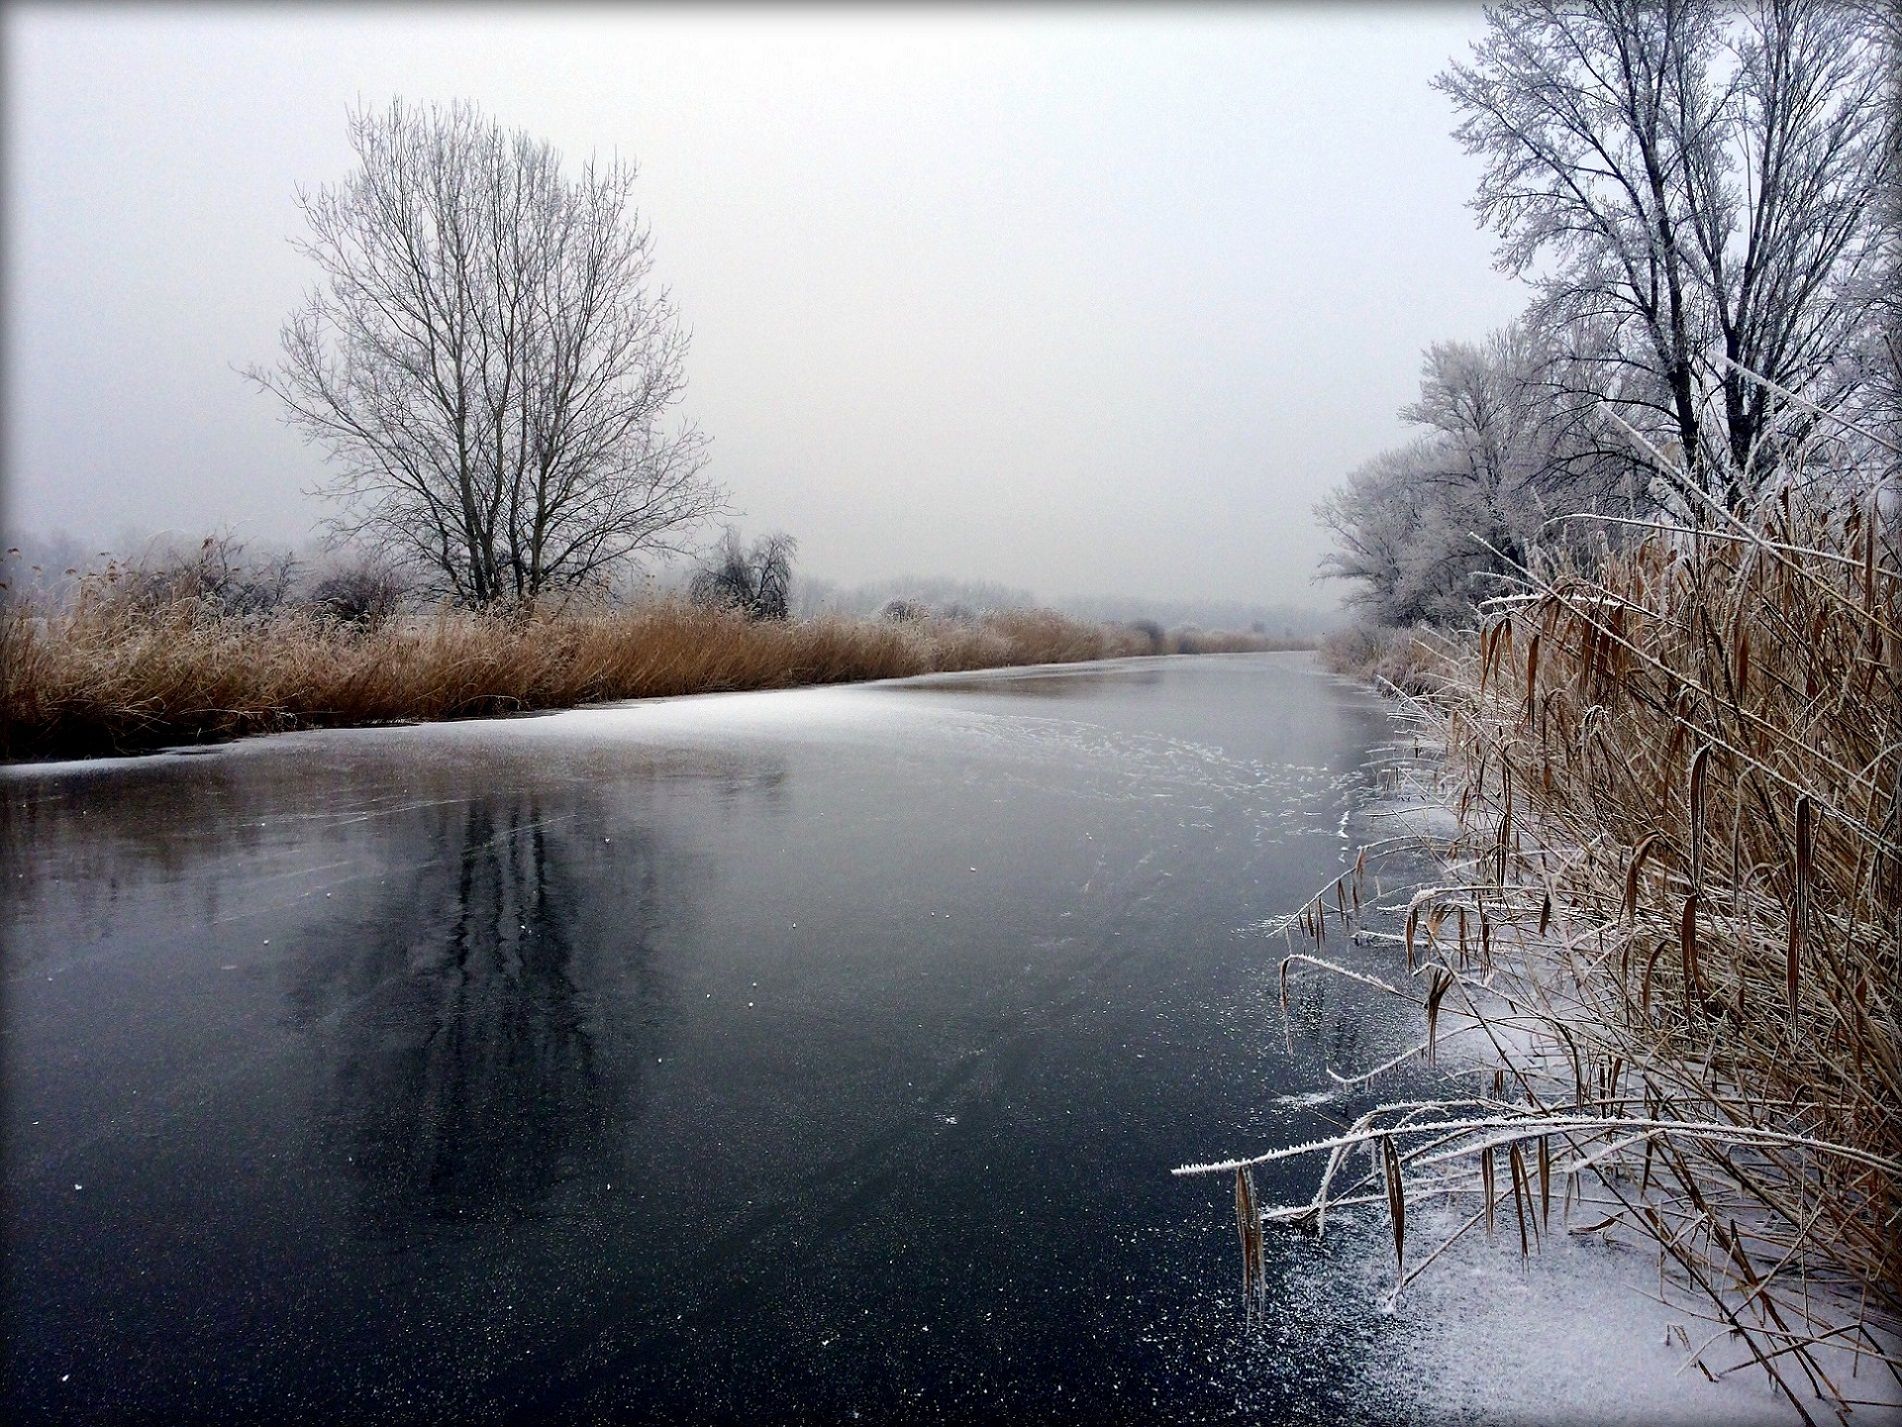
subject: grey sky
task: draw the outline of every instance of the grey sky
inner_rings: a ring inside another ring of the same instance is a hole
[[[108,538],[128,527],[199,532],[225,522],[260,540],[304,539],[325,507],[302,494],[323,465],[231,367],[274,356],[278,325],[313,274],[284,240],[299,230],[292,185],[336,180],[349,169],[343,111],[354,100],[469,98],[579,157],[594,149],[636,157],[660,273],[694,334],[687,408],[713,438],[712,467],[753,529],[781,527],[800,537],[802,569],[846,582],[916,571],[1025,585],[1047,597],[1086,592],[1328,602],[1333,591],[1308,585],[1321,544],[1309,507],[1350,468],[1403,435],[1393,412],[1413,394],[1421,347],[1509,321],[1523,303],[1464,205],[1479,171],[1449,136],[1452,112],[1428,80],[1481,29],[1476,7],[821,10],[87,8],[64,4],[6,10],[6,449],[10,524]]]

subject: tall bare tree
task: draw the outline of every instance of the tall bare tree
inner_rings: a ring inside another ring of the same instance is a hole
[[[1684,460],[1709,490],[1733,505],[1749,498],[1774,459],[1774,392],[1738,371],[1733,363],[1825,403],[1842,399],[1853,376],[1845,357],[1871,320],[1869,265],[1878,199],[1893,163],[1882,141],[1882,52],[1870,12],[1827,0],[1764,0],[1738,7],[1715,0],[1533,0],[1488,10],[1488,30],[1468,63],[1455,63],[1436,80],[1464,116],[1456,136],[1488,164],[1473,207],[1501,238],[1500,266],[1537,282],[1535,321],[1614,334],[1608,359],[1645,379],[1606,383],[1637,419],[1679,446]]]
[[[337,532],[370,538],[436,569],[448,591],[473,604],[526,597],[591,578],[639,552],[679,552],[695,528],[724,508],[721,492],[704,477],[706,439],[692,424],[668,419],[684,392],[687,341],[668,294],[651,286],[651,237],[630,202],[637,169],[630,162],[586,163],[571,181],[551,146],[487,119],[472,105],[419,109],[397,100],[385,112],[351,111],[348,132],[359,166],[343,183],[297,193],[311,235],[296,246],[319,266],[322,279],[282,327],[282,360],[246,374],[283,400],[287,420],[324,448],[336,469]]]

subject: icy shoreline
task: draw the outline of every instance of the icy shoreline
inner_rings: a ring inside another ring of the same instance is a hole
[[[1334,1282],[1271,1285],[1264,1311],[1323,1321],[1369,1310],[1389,1312],[1406,1324],[1397,1354],[1363,1357],[1355,1366],[1369,1393],[1402,1420],[1766,1424],[1810,1421],[1887,1422],[1902,1414],[1902,1385],[1883,1363],[1839,1345],[1814,1348],[1818,1368],[1854,1408],[1848,1418],[1793,1371],[1799,1403],[1779,1391],[1736,1332],[1712,1322],[1710,1302],[1686,1303],[1687,1290],[1663,1269],[1656,1245],[1631,1232],[1587,1230],[1601,1215],[1588,1206],[1554,1214],[1548,1234],[1522,1259],[1509,1198],[1503,1197],[1495,1233],[1469,1232],[1392,1300],[1396,1270],[1387,1209],[1373,1204],[1329,1211],[1327,1229],[1353,1246]],[[1368,1068],[1392,1057],[1404,1063],[1374,1083],[1408,1086],[1382,1098],[1465,1093],[1502,1063],[1471,1018],[1439,1013],[1437,1072],[1428,1074],[1405,1053],[1424,1038],[1424,1013],[1415,1010],[1390,1029],[1394,1044],[1362,1049]],[[1453,809],[1416,787],[1410,800],[1387,796],[1361,809],[1357,820],[1392,818],[1414,835],[1444,836],[1455,826]],[[1432,1199],[1409,1208],[1408,1269],[1459,1229],[1466,1211]],[[1405,980],[1395,935],[1359,933],[1340,970],[1353,979]],[[1519,1068],[1556,1084],[1548,1057],[1527,1037],[1504,1047]],[[1354,1074],[1280,1099],[1306,1108],[1344,1098]],[[1429,877],[1458,870],[1441,861],[1422,865]],[[1181,1173],[1233,1167],[1218,1163],[1183,1167]],[[1856,1320],[1855,1304],[1844,1303],[1839,1317]],[[1300,1233],[1271,1222],[1268,1235]],[[1318,1180],[1323,1156],[1308,1159]]]

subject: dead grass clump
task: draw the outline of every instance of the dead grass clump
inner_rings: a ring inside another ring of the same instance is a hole
[[[1703,1372],[1765,1371],[1808,1421],[1807,1401],[1844,1408],[1872,1396],[1865,1374],[1902,1376],[1902,1023],[1902,566],[1872,494],[1783,491],[1757,518],[1699,531],[1661,529],[1596,567],[1526,571],[1526,592],[1495,602],[1477,635],[1442,651],[1440,690],[1409,705],[1421,742],[1439,749],[1433,762],[1395,767],[1459,813],[1446,884],[1416,893],[1391,933],[1362,907],[1358,871],[1287,923],[1313,944],[1282,965],[1364,977],[1321,958],[1328,922],[1362,940],[1390,938],[1408,975],[1386,988],[1424,1009],[1426,1039],[1388,1065],[1431,1058],[1451,1033],[1482,1047],[1480,1093],[1379,1107],[1330,1140],[1190,1170],[1231,1172],[1272,1159],[1325,1154],[1323,1181],[1312,1202],[1262,1211],[1263,1222],[1322,1223],[1331,1207],[1387,1205],[1399,1254],[1405,1204],[1441,1198],[1476,1206],[1458,1235],[1501,1214],[1524,1251],[1561,1224],[1653,1245],[1673,1304],[1709,1323],[1691,1358]],[[1396,1293],[1437,1255],[1402,1262]]]

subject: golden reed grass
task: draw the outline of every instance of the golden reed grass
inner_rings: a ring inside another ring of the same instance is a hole
[[[1555,1190],[1565,1228],[1651,1245],[1671,1304],[1709,1327],[1689,1357],[1706,1374],[1763,1371],[1801,1415],[1892,1399],[1902,1376],[1902,735],[1902,573],[1873,496],[1785,494],[1753,521],[1657,532],[1598,563],[1526,571],[1524,593],[1490,603],[1478,630],[1419,651],[1434,692],[1406,699],[1418,756],[1396,744],[1394,777],[1457,814],[1457,834],[1434,845],[1449,879],[1385,910],[1360,905],[1366,860],[1281,926],[1311,944],[1283,961],[1282,980],[1308,966],[1375,984],[1423,1008],[1425,1039],[1368,1075],[1424,1060],[1454,1033],[1479,1047],[1480,1093],[1380,1106],[1331,1139],[1181,1171],[1239,1173],[1270,1160],[1326,1155],[1321,1185],[1310,1202],[1262,1210],[1262,1221],[1321,1226],[1330,1207],[1385,1204],[1400,1265],[1396,1293],[1460,1235],[1504,1209],[1523,1252],[1551,1231]],[[1476,1206],[1436,1249],[1409,1263],[1405,1206],[1423,1199]],[[1361,944],[1390,943],[1407,975],[1384,980],[1324,958],[1329,922]]]
[[[423,720],[567,707],[594,701],[705,692],[775,688],[1174,651],[1185,639],[1157,642],[1137,629],[1082,623],[1047,610],[998,611],[974,621],[826,619],[751,622],[738,614],[665,599],[619,608],[566,607],[504,616],[453,609],[361,630],[296,608],[244,619],[220,614],[204,601],[183,599],[153,605],[119,597],[107,581],[93,578],[66,608],[42,612],[15,603],[0,607],[0,757],[88,756],[293,728]],[[1278,647],[1256,636],[1195,633],[1190,647],[1207,653]]]

